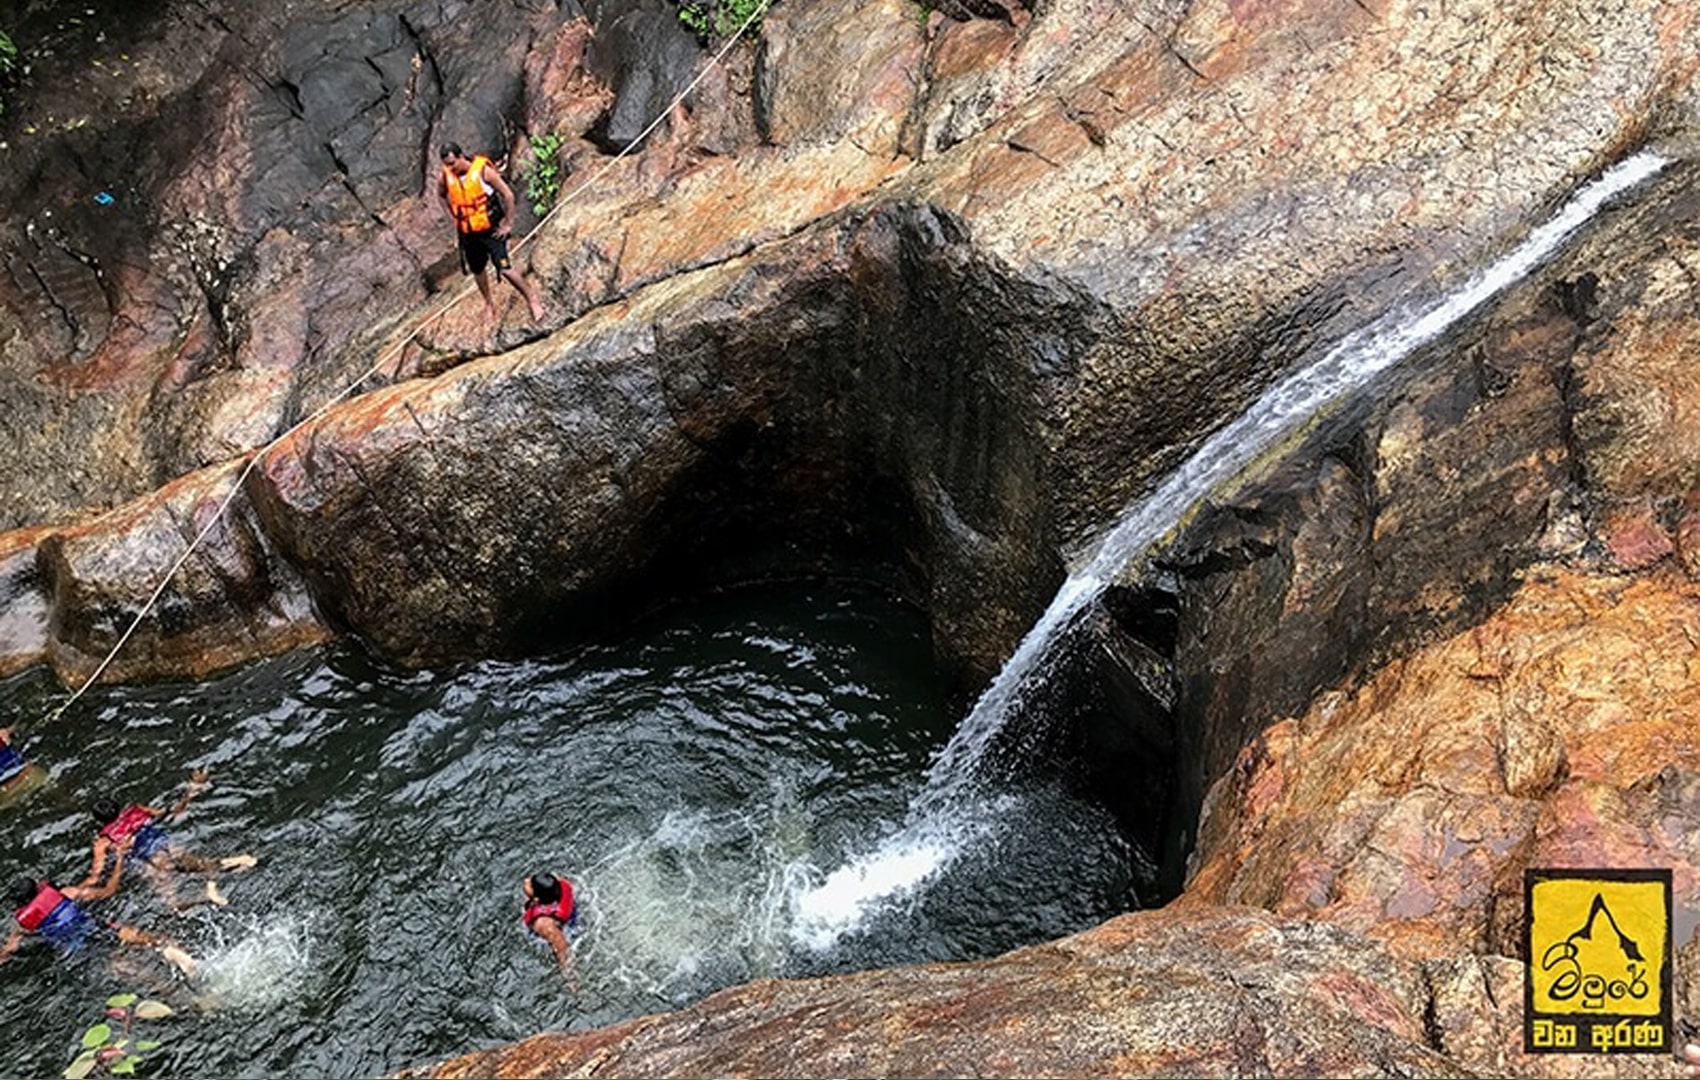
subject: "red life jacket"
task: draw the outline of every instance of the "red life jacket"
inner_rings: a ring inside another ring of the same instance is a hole
[[[471,166],[463,177],[445,165],[443,169],[443,179],[450,206],[460,232],[464,234],[489,231],[493,225],[490,209],[490,196],[483,179],[484,169],[489,163],[485,156],[479,155],[472,158]]]
[[[99,835],[113,842],[120,842],[136,834],[153,821],[154,815],[145,807],[133,804],[124,808],[120,814],[100,830]]]
[[[26,930],[33,932],[38,930],[55,908],[67,898],[49,882],[43,881],[38,883],[36,895],[29,903],[15,910],[14,917],[18,924]]]
[[[527,929],[531,929],[533,922],[540,917],[551,917],[564,926],[570,921],[575,909],[574,896],[571,884],[564,880],[560,880],[561,896],[557,902],[547,904],[534,900],[525,905],[523,916],[524,923]]]

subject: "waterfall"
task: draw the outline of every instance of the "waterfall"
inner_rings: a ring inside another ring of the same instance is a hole
[[[1332,401],[1366,384],[1537,267],[1610,199],[1662,170],[1669,160],[1646,150],[1616,165],[1578,191],[1556,216],[1530,233],[1520,246],[1417,315],[1398,310],[1347,336],[1319,360],[1278,380],[1246,412],[1211,435],[1188,460],[1145,496],[1134,501],[1093,546],[932,764],[924,790],[914,800],[904,829],[798,897],[798,940],[817,949],[829,946],[882,902],[910,891],[943,869],[977,836],[995,826],[976,784],[987,749],[1033,688],[1041,685],[1056,660],[1056,645],[1078,617],[1132,560],[1146,556],[1153,544],[1179,525],[1203,497],[1234,477]]]

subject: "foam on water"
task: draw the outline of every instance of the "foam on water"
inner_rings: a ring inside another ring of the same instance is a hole
[[[803,939],[814,948],[828,948],[890,899],[909,893],[932,879],[977,838],[959,809],[977,784],[988,748],[1031,691],[1043,683],[1056,661],[1057,645],[1079,615],[1130,564],[1181,522],[1202,499],[1247,469],[1263,453],[1341,396],[1360,388],[1536,268],[1611,198],[1662,170],[1669,160],[1646,150],[1618,164],[1577,192],[1555,217],[1531,232],[1515,249],[1424,310],[1397,310],[1347,337],[1317,361],[1278,380],[1246,412],[1217,431],[1151,493],[1135,501],[1100,538],[934,760],[904,830],[796,898],[807,929]]]
[[[213,944],[201,946],[198,957],[199,971],[194,981],[200,1003],[206,1008],[222,1010],[263,1010],[300,999],[313,968],[312,916],[288,912],[262,920],[254,917],[239,919],[235,933],[214,929]]]
[[[797,918],[791,929],[793,941],[816,952],[825,952],[835,945],[846,928],[863,923],[874,909],[902,893],[905,885],[925,881],[944,866],[949,857],[950,848],[943,840],[923,839],[900,833],[888,838],[875,852],[833,871],[820,884],[798,891],[794,901]]]
[[[686,809],[666,812],[650,833],[631,839],[583,871],[581,919],[589,915],[582,949],[588,961],[612,972],[622,986],[674,1000],[686,1000],[708,982],[781,974],[786,963],[792,898],[808,880],[810,828],[805,814],[785,789],[776,787],[772,802],[751,812]]]

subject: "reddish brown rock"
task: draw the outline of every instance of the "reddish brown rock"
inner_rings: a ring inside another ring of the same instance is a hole
[[[130,630],[133,618],[157,586],[161,591],[149,618],[139,623],[128,647],[116,653],[102,678],[135,680],[170,675],[200,677],[242,661],[327,640],[331,633],[318,617],[302,580],[289,563],[278,558],[237,485],[245,463],[238,461],[190,475],[83,526],[52,532],[39,539],[39,567],[51,628],[46,657],[64,683],[75,686],[85,683]],[[205,541],[193,543],[204,530]]]
[[[1660,521],[1657,510],[1646,498],[1615,505],[1607,510],[1600,530],[1604,539],[1608,556],[1618,568],[1628,571],[1646,570],[1675,552],[1675,544]]]
[[[1509,605],[1482,625],[1390,665],[1353,693],[1328,695],[1303,717],[1277,724],[1242,754],[1240,765],[1210,795],[1196,875],[1179,904],[1246,903],[1338,922],[1384,939],[1406,956],[1440,956],[1456,950],[1514,952],[1524,867],[1665,866],[1675,868],[1678,908],[1700,910],[1700,843],[1686,824],[1699,806],[1688,789],[1700,780],[1700,732],[1690,720],[1700,706],[1700,589],[1671,574],[1644,579],[1594,577],[1550,568],[1532,572]]]
[[[1425,1045],[1423,1013],[1426,996],[1421,971],[1351,933],[1241,909],[1148,913],[1124,916],[1085,933],[974,965],[933,965],[823,979],[760,982],[719,993],[688,1009],[582,1034],[544,1034],[510,1047],[470,1055],[411,1076],[997,1076],[1166,1077],[1225,1075],[1304,1076],[1470,1075]]]

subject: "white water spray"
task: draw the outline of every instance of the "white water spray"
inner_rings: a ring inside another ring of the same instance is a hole
[[[300,999],[312,969],[312,917],[291,912],[264,918],[246,917],[235,934],[215,931],[215,940],[202,951],[196,983],[199,1003],[206,1009],[258,1010],[277,1007]]]
[[[771,804],[751,811],[717,811],[685,807],[668,811],[649,832],[633,837],[581,872],[580,905],[585,934],[579,949],[587,967],[606,971],[621,988],[683,1003],[709,987],[781,973],[786,957],[786,918],[789,898],[805,887],[809,823],[787,785],[776,785]]]
[[[1031,689],[1041,684],[1050,669],[1057,640],[1125,567],[1181,522],[1199,500],[1236,475],[1333,400],[1366,384],[1537,267],[1610,199],[1662,170],[1669,160],[1648,150],[1617,164],[1579,191],[1554,218],[1533,231],[1518,247],[1413,319],[1398,311],[1345,338],[1318,361],[1277,381],[1242,415],[1217,431],[1182,465],[1147,496],[1135,501],[1091,549],[1091,554],[1071,576],[934,761],[904,830],[882,842],[872,853],[829,875],[823,884],[799,896],[795,936],[802,945],[825,950],[878,907],[924,883],[952,861],[983,827],[971,827],[972,788],[988,748]]]

